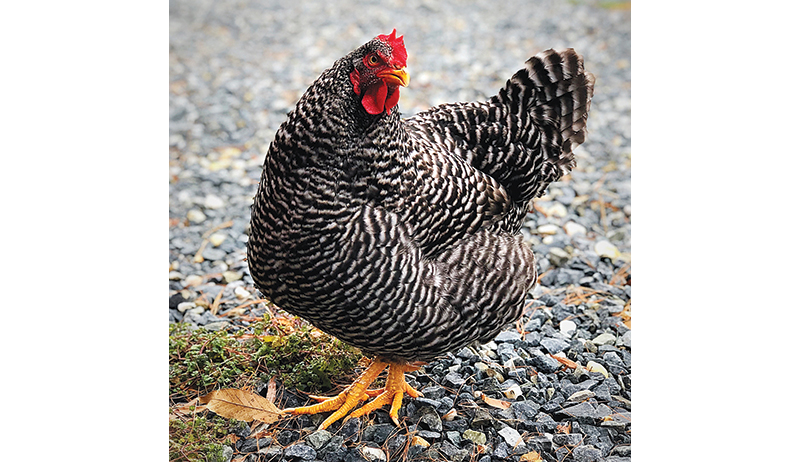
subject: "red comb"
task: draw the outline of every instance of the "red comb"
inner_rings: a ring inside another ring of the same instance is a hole
[[[407,54],[403,40],[403,36],[396,37],[396,29],[393,29],[390,35],[378,35],[377,39],[387,43],[392,49],[392,55],[390,58],[390,64],[401,67],[406,67]]]

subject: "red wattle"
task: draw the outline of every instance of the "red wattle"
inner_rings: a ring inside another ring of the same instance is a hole
[[[386,100],[385,105],[385,110],[388,112],[395,106],[397,105],[399,98],[399,87],[394,86],[389,89],[389,94]]]
[[[368,113],[374,115],[381,114],[384,110],[388,90],[387,85],[382,81],[380,81],[375,84],[367,88],[362,98],[362,105]]]

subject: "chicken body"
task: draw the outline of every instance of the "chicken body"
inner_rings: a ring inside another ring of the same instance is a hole
[[[379,37],[338,60],[311,85],[278,131],[268,151],[253,208],[248,253],[251,274],[259,290],[276,305],[311,322],[320,329],[390,363],[425,361],[475,342],[486,342],[521,315],[525,299],[537,279],[533,253],[518,233],[532,200],[573,167],[572,148],[583,142],[594,79],[574,50],[543,52],[530,59],[497,95],[485,102],[446,104],[402,120],[396,105],[373,115],[384,106],[365,102],[380,90],[360,91],[353,73],[375,52],[391,57],[398,45]],[[394,94],[400,88],[389,86],[387,102]]]

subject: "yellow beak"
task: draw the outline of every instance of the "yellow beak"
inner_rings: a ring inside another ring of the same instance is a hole
[[[409,76],[405,69],[406,68],[393,68],[389,69],[383,70],[377,74],[387,85],[402,86],[407,86],[409,82]]]

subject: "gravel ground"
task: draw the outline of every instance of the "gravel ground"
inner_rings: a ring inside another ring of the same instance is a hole
[[[212,329],[247,329],[242,317],[263,313],[261,303],[235,309],[246,300],[257,297],[244,257],[249,211],[266,150],[276,130],[303,91],[331,63],[368,39],[396,28],[405,38],[411,83],[401,94],[400,110],[408,116],[438,103],[486,99],[532,55],[545,48],[575,47],[585,58],[586,68],[597,76],[587,142],[576,151],[577,167],[569,177],[552,185],[522,229],[536,252],[541,278],[524,318],[481,349],[456,351],[407,376],[426,396],[406,402],[401,412],[409,428],[394,428],[384,411],[315,433],[316,417],[301,417],[284,424],[271,441],[240,440],[229,454],[246,462],[290,460],[358,461],[399,460],[400,455],[455,461],[532,460],[534,450],[546,461],[630,460],[631,422],[631,335],[628,321],[631,295],[630,236],[630,10],[610,7],[604,2],[511,1],[500,3],[386,1],[367,6],[340,2],[198,1],[170,1],[170,275],[169,320]],[[212,300],[222,293],[216,316],[199,300]],[[484,396],[513,403],[507,410],[488,405]],[[291,390],[285,390],[283,407],[298,404]],[[570,359],[579,367],[564,367],[554,356]],[[411,432],[425,442],[411,445]]]

